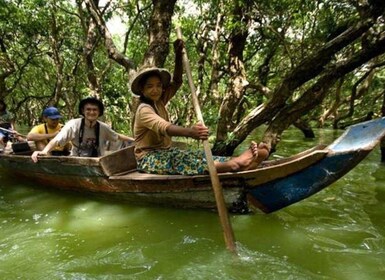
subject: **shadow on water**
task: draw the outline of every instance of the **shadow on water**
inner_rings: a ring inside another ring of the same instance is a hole
[[[385,227],[383,220],[385,205],[385,166],[379,163],[379,151],[375,150],[351,172],[331,186],[307,199],[284,209],[267,215],[259,212],[248,215],[230,215],[238,247],[239,257],[234,257],[225,249],[222,232],[217,214],[211,211],[140,207],[98,200],[64,192],[49,191],[32,185],[7,181],[1,178],[0,189],[0,275],[6,279],[230,279],[382,279],[385,274]],[[304,141],[296,131],[288,132],[276,153],[284,156],[296,153],[319,143],[330,143],[336,136],[333,131],[317,131],[319,136],[316,140]]]

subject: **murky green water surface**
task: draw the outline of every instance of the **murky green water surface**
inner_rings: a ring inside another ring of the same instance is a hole
[[[0,189],[0,279],[350,279],[385,279],[385,166],[379,163],[381,156],[377,147],[370,155],[351,172],[331,186],[310,198],[279,211],[268,215],[259,212],[249,215],[230,215],[240,257],[235,257],[226,251],[217,213],[206,211],[139,207],[94,200],[76,195],[39,188],[21,183],[7,181],[2,174]],[[286,134],[276,153],[283,156],[295,153],[319,143],[330,143],[337,135],[329,130],[317,131],[318,139],[306,142],[298,131],[292,130]]]

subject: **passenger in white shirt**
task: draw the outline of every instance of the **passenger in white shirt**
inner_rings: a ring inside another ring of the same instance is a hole
[[[114,142],[119,140],[132,142],[133,138],[118,133],[113,130],[106,124],[97,119],[104,114],[104,106],[102,102],[96,98],[92,97],[89,97],[82,100],[79,105],[79,114],[83,115],[83,118],[73,119],[67,122],[61,130],[47,145],[42,151],[35,151],[31,157],[34,162],[38,162],[38,157],[47,155],[56,145],[63,146],[71,141],[72,147],[70,156],[94,157],[102,156],[105,154],[107,147],[107,141]]]

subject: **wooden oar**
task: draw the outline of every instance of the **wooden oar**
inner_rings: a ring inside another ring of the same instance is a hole
[[[208,140],[204,140],[203,143],[205,153],[213,189],[215,196],[217,209],[219,214],[220,221],[224,232],[224,236],[227,249],[233,253],[236,253],[236,247],[235,242],[234,235],[229,219],[228,213],[224,199],[222,188],[214,163],[210,146]],[[195,88],[188,59],[186,50],[184,48],[183,53],[183,61],[192,95],[193,106],[195,110],[197,117],[198,121],[204,125],[204,122],[200,107]],[[178,39],[182,39],[182,33],[180,27],[177,27],[176,30]]]
[[[2,130],[6,132],[8,132],[12,134],[19,134],[17,135],[24,137],[24,138],[28,137],[24,135],[12,130],[7,129],[0,127],[0,130]]]

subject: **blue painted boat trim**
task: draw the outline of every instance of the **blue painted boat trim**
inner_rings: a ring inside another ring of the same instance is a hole
[[[357,160],[353,154],[342,154],[331,157],[327,157],[315,165],[308,168],[303,171],[281,179],[270,182],[254,189],[249,192],[256,200],[264,206],[266,212],[272,212],[288,206],[294,203],[304,199],[318,192],[338,179],[351,170],[352,165],[357,165],[361,159]],[[350,161],[352,163],[347,166],[346,163]]]
[[[385,129],[385,118],[381,118],[369,121],[360,123],[349,127],[343,134],[330,145],[327,147],[337,153],[347,151],[351,151],[363,149],[367,148],[372,149],[384,135]]]
[[[362,123],[350,127],[335,141],[326,148],[330,151],[328,155],[319,162],[297,173],[262,185],[248,191],[248,194],[262,206],[265,212],[272,212],[288,206],[294,203],[304,199],[318,192],[343,176],[358,164],[379,142],[385,136],[385,118],[382,118]]]

